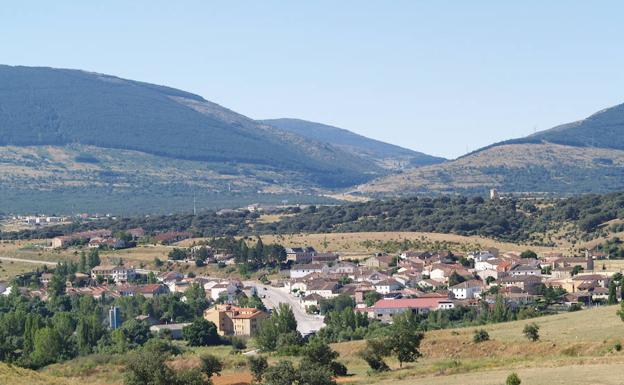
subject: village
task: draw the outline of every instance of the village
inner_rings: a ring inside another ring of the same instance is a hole
[[[185,292],[192,286],[201,287],[209,306],[203,313],[204,318],[214,323],[222,336],[254,337],[262,320],[270,316],[271,309],[284,302],[292,307],[303,335],[315,334],[322,326],[327,304],[338,297],[352,301],[354,310],[382,323],[391,323],[394,315],[406,312],[423,315],[431,312],[462,308],[494,307],[496,302],[502,300],[509,309],[531,308],[547,303],[552,311],[567,311],[606,304],[621,298],[621,290],[616,290],[621,278],[620,271],[608,271],[601,261],[607,257],[601,252],[586,251],[584,256],[567,256],[553,252],[536,253],[529,250],[505,252],[492,248],[465,253],[446,251],[406,251],[394,254],[379,252],[362,259],[344,258],[337,252],[319,252],[310,246],[283,248],[284,258],[276,275],[253,280],[233,275],[222,277],[184,272],[181,266],[235,266],[236,262],[233,256],[202,243],[193,243],[186,248],[174,248],[162,269],[158,270],[129,264],[121,257],[115,260],[103,261],[96,257],[97,265],[77,271],[64,283],[66,295],[88,296],[98,300],[137,296],[151,298],[170,293],[178,293],[185,302]],[[54,250],[70,248],[97,255],[98,251],[131,248],[148,238],[150,242],[169,245],[192,238],[191,232],[165,232],[148,236],[141,227],[121,232],[102,230],[85,231],[53,238],[47,247]],[[50,297],[49,285],[53,278],[52,267],[22,275],[18,281],[29,283],[18,288],[25,295],[46,300]],[[151,331],[157,334],[165,330],[174,338],[182,338],[182,329],[189,323],[177,323],[172,319],[158,319],[149,314],[140,314],[134,318],[148,323]],[[112,305],[107,325],[112,329],[118,328],[127,317]],[[8,296],[13,288],[8,282],[0,283],[0,292]],[[260,299],[264,306],[244,306],[250,298]]]

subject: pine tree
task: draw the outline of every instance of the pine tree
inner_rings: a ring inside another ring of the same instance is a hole
[[[616,291],[616,286],[615,282],[612,281],[609,286],[608,304],[611,305],[617,304],[618,303]]]

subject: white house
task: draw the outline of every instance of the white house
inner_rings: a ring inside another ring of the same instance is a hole
[[[449,288],[453,295],[457,299],[473,299],[480,296],[483,289],[483,282],[476,280],[468,280],[453,286]]]
[[[301,278],[306,276],[312,273],[322,273],[324,265],[319,264],[302,264],[298,265],[293,265],[290,271],[290,278]]]
[[[112,279],[116,283],[122,283],[135,278],[136,274],[134,268],[126,268],[122,265],[101,265],[94,267],[91,271],[91,278],[96,279],[99,277],[106,279]]]
[[[541,270],[540,268],[536,266],[524,265],[519,265],[515,266],[509,271],[510,275],[515,276],[525,276],[529,275],[533,276],[537,276],[541,275]]]
[[[396,280],[391,278],[375,283],[374,285],[375,291],[376,291],[381,294],[387,294],[393,291],[400,290],[403,286]]]

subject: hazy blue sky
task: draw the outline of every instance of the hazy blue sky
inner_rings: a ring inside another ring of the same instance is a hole
[[[342,1],[77,1],[18,1],[3,1],[0,7],[0,63],[84,69],[186,89],[253,118],[295,117],[336,125],[362,134],[424,152],[451,157],[496,141],[516,137],[580,118],[605,107],[624,102],[624,4],[620,1]]]

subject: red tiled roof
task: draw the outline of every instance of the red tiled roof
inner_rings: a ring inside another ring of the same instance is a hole
[[[380,300],[373,305],[372,309],[404,308],[437,308],[440,302],[446,302],[446,299],[438,298],[424,298],[420,298],[406,299],[407,298],[397,299],[384,299]]]

